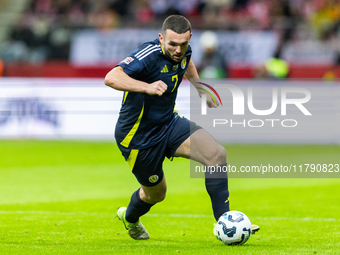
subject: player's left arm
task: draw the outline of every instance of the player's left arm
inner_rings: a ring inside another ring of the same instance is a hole
[[[191,83],[197,90],[200,97],[202,97],[202,94],[207,94],[203,89],[203,85],[196,82],[199,81],[199,76],[195,65],[191,58],[190,60],[187,69],[184,75],[184,76],[187,80],[191,82]],[[207,106],[210,108],[214,107],[215,108],[219,106],[219,104],[218,100],[216,100],[216,104],[210,96],[207,96]]]

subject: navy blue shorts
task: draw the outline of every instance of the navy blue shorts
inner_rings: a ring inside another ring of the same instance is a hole
[[[194,132],[202,128],[184,117],[178,117],[176,121],[171,125],[164,137],[160,142],[148,148],[136,150],[126,148],[117,143],[118,146],[133,172],[140,184],[151,187],[157,185],[163,178],[164,174],[162,166],[165,157],[172,159],[177,148]]]

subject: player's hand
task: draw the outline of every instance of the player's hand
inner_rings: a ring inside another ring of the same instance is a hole
[[[168,86],[162,81],[161,80],[154,82],[148,85],[146,89],[146,93],[150,95],[155,95],[162,96],[165,91],[166,91]]]
[[[221,104],[217,101],[219,100],[215,100],[215,102],[214,101],[211,97],[211,96],[207,94],[207,103],[206,103],[209,108],[216,108]],[[216,102],[216,104],[214,103]]]

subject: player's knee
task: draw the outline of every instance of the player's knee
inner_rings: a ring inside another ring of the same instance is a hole
[[[227,157],[226,149],[221,145],[219,145],[218,148],[218,156],[217,160],[219,163],[217,164],[222,164],[226,163]]]
[[[159,193],[155,193],[149,196],[148,199],[150,201],[147,201],[151,204],[155,204],[161,202],[165,199],[166,195],[166,192],[157,192]]]
[[[214,165],[218,164],[218,165],[226,163],[226,159],[227,157],[225,148],[219,144],[216,147],[215,145],[214,151],[212,153],[212,157],[210,159],[211,163],[210,161],[209,165]]]
[[[166,196],[166,186],[162,187],[161,187],[156,190],[148,191],[143,194],[143,198],[142,199],[146,202],[151,204],[155,204],[160,202],[164,200]]]
[[[158,195],[156,198],[157,203],[161,202],[165,199],[166,195],[166,192],[163,193]]]

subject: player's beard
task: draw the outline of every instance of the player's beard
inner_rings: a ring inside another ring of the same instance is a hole
[[[178,59],[174,58],[164,44],[164,51],[167,56],[173,61],[177,63],[180,63],[182,60],[184,56],[183,54],[180,59]]]

